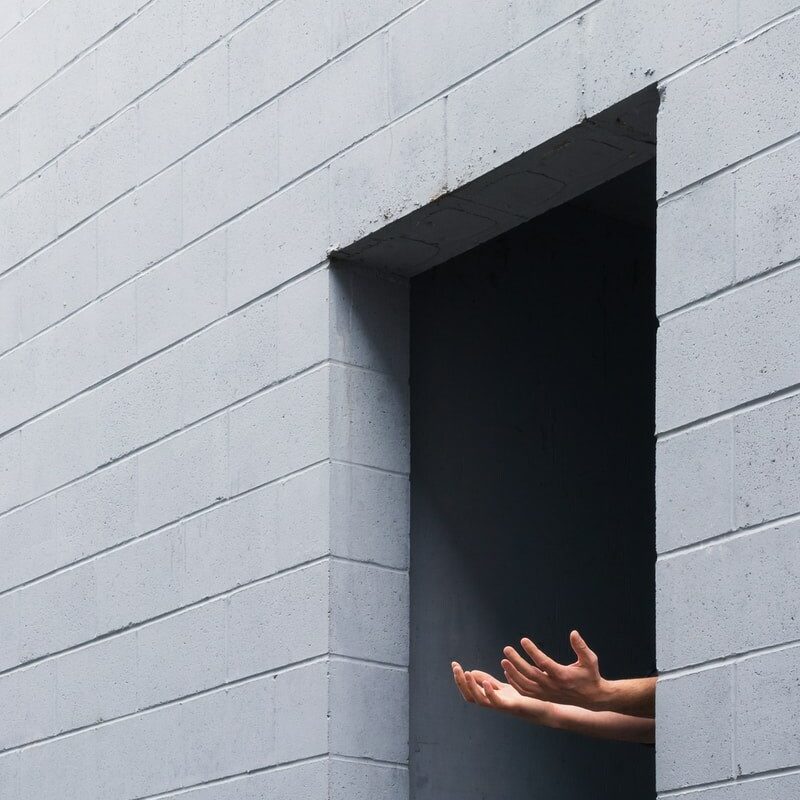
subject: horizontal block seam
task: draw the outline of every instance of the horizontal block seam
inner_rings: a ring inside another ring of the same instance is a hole
[[[735,418],[747,412],[765,407],[777,402],[794,397],[800,392],[800,383],[787,386],[735,405],[718,412],[710,414],[672,428],[667,429],[656,434],[657,442],[667,441],[685,432],[702,429],[722,420]]]
[[[778,517],[751,525],[745,526],[685,545],[663,551],[657,554],[657,563],[665,562],[684,555],[709,549],[715,546],[751,536],[764,531],[782,527],[800,521],[800,511],[791,514]]]
[[[373,659],[345,656],[326,651],[306,658],[288,662],[278,667],[267,669],[238,678],[225,681],[214,686],[146,706],[139,707],[128,713],[80,726],[48,736],[15,745],[0,751],[0,757],[23,751],[92,730],[96,730],[166,708],[179,705],[216,694],[270,677],[289,673],[312,665],[334,661],[359,664],[401,671],[408,671],[406,666]]]
[[[668,681],[691,675],[695,675],[712,670],[738,664],[764,656],[800,648],[800,640],[790,640],[786,642],[751,649],[737,653],[699,663],[666,670],[659,672],[658,681]]]

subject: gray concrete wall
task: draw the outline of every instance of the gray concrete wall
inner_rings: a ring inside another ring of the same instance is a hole
[[[647,85],[660,85],[659,164],[657,475],[659,717],[657,771],[662,794],[711,784],[720,798],[791,797],[798,766],[795,529],[798,510],[797,195],[797,0],[506,2],[299,0],[112,0],[6,0],[0,8],[0,431],[0,795],[23,798],[180,797],[403,797],[407,778],[406,673],[407,436],[402,284],[341,277],[327,265],[329,249],[349,244],[544,142]]]
[[[616,677],[649,674],[655,666],[655,548],[653,411],[655,399],[655,230],[654,169],[635,170],[648,204],[631,210],[637,199],[629,173],[596,199],[610,210],[631,211],[650,222],[650,229],[600,215],[592,207],[564,206],[411,280],[411,404],[412,418],[410,758],[412,798],[423,800],[536,797],[540,800],[642,800],[655,797],[654,750],[637,745],[593,741],[540,728],[465,704],[454,690],[448,664],[453,658],[501,677],[502,648],[528,634],[559,660],[575,660],[566,637],[576,626],[597,651],[605,674]]]

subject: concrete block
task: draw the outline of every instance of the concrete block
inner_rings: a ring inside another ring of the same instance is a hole
[[[98,634],[97,613],[98,594],[94,566],[91,562],[54,575],[43,581],[26,587],[19,591],[18,604],[20,623],[20,658],[22,663],[93,639]],[[13,595],[5,595],[0,600],[0,605],[6,604]]]
[[[88,303],[97,296],[97,262],[96,231],[94,221],[90,221],[71,232],[38,254],[19,269],[19,288],[20,302],[19,311],[21,338],[28,339]]]
[[[144,797],[169,790],[185,784],[186,762],[190,746],[195,740],[196,721],[188,718],[183,726],[183,706],[173,705],[142,714],[101,727],[94,734],[93,750],[98,767],[90,792],[85,796],[100,797]],[[206,717],[209,738],[217,731]],[[210,704],[207,700],[203,710],[208,713]],[[89,732],[78,734],[76,738],[84,736]],[[215,710],[218,714],[222,711],[218,706]],[[153,758],[153,753],[158,753],[158,758]]]
[[[663,431],[725,410],[800,382],[800,362],[796,357],[796,343],[800,334],[800,317],[796,312],[800,299],[800,269],[793,269],[740,289],[666,320],[659,328],[657,340],[657,429]]]
[[[95,54],[93,50],[69,66],[22,103],[19,108],[20,142],[20,176],[26,176],[57,156],[87,133],[102,120],[97,115],[95,61]]]
[[[331,0],[287,0],[272,7],[255,18],[229,39],[231,109],[231,118],[237,119],[252,109],[262,104],[324,64],[331,55],[331,14],[329,7]]]
[[[101,3],[84,3],[71,1],[59,3],[53,13],[55,26],[50,31],[50,41],[57,41],[56,48],[59,66],[66,63],[123,22],[142,4],[139,0],[111,0]]]
[[[226,773],[236,774],[327,753],[327,729],[328,687],[327,664],[319,662],[246,683],[228,690],[224,721]]]
[[[137,456],[138,468],[138,531],[145,532],[177,520],[188,513],[199,510],[227,496],[228,454],[228,421],[225,415],[214,418],[142,452]]]
[[[56,800],[60,797],[91,797],[96,796],[98,768],[94,738],[92,731],[74,736],[60,738],[37,747],[27,748],[20,753],[20,776],[18,797],[22,800]]]
[[[228,309],[235,309],[305,270],[325,260],[330,244],[329,207],[329,187],[327,170],[311,175],[233,221],[227,229],[229,254],[228,281]]]
[[[36,377],[35,368],[38,358],[39,341],[24,344],[0,357],[0,429],[4,434],[30,416],[32,407],[34,414],[42,408],[35,401],[36,389],[35,385]],[[20,462],[15,462],[16,492],[21,486],[21,473],[16,469]],[[10,491],[13,485],[7,482],[6,489]]]
[[[800,556],[800,524],[791,523],[711,545],[703,549],[660,560],[657,565],[656,582],[658,640],[657,645],[659,670],[674,669],[800,638],[800,621],[796,613],[796,592],[800,587],[800,580],[795,566]],[[782,587],[780,592],[773,591],[776,586]]]
[[[319,563],[236,592],[228,599],[228,680],[234,680],[322,655],[329,650],[329,563]]]
[[[151,354],[201,328],[225,314],[227,257],[224,228],[150,270],[136,279],[137,315],[137,353],[141,357]]]
[[[331,163],[331,192],[336,201],[332,207],[333,240],[337,246],[346,246],[383,227],[390,221],[397,219],[439,197],[446,192],[445,100],[441,99],[400,120],[349,150]]]
[[[733,778],[733,720],[734,716],[731,667],[721,667],[658,682],[656,698],[656,760],[657,790],[662,791]]]
[[[57,215],[59,232],[64,232],[132,188],[136,183],[139,175],[138,150],[138,123],[135,109],[130,109],[86,138],[58,159]]]
[[[21,501],[32,500],[69,482],[94,469],[98,464],[98,431],[95,425],[96,417],[96,408],[91,395],[79,398],[23,427],[21,432],[23,451],[26,455],[19,465],[22,487]]]
[[[0,657],[0,669],[5,670],[16,666],[21,662],[20,645],[20,628],[19,605],[18,601],[19,593],[11,593],[0,598],[0,635],[4,644]]]
[[[328,355],[328,274],[320,271],[252,305],[240,310],[186,342],[182,347],[186,393],[185,419],[189,421],[256,392],[324,360]]]
[[[350,761],[333,757],[330,761],[330,800],[367,800],[378,797],[388,800],[405,800],[409,795],[409,782],[408,769],[403,766],[394,766]]]
[[[554,31],[495,64],[450,92],[447,97],[448,165],[447,187],[452,190],[544,142],[578,123],[582,117],[580,77],[580,41],[578,23],[574,22]],[[540,113],[545,106],[548,114]]]
[[[330,512],[331,553],[346,558],[377,563],[405,570],[409,562],[409,541],[408,536],[410,497],[410,486],[408,478],[352,465],[333,463],[331,467]]]
[[[226,600],[217,600],[144,626],[137,631],[138,657],[137,694],[140,706],[144,708],[208,689],[226,683]]]
[[[53,661],[48,661],[0,677],[0,705],[4,710],[4,722],[3,729],[0,733],[0,746],[3,750],[41,739],[54,733],[56,729],[56,669]]]
[[[0,278],[0,355],[20,343],[20,269]]]
[[[591,9],[581,18],[582,46],[585,52],[584,68],[587,76],[585,92],[585,109],[587,116],[591,116],[654,82],[654,76],[666,76],[735,39],[737,30],[736,5],[722,0],[700,4],[668,3],[658,5],[642,0],[614,0]]]
[[[330,663],[330,721],[329,744],[331,754],[403,763],[408,760],[408,676],[405,669],[332,659]]]
[[[350,47],[379,29],[398,16],[417,4],[418,0],[375,0],[368,4],[360,4],[348,2],[334,2],[332,9],[332,29],[334,53],[338,53]]]
[[[800,199],[800,145],[793,144],[743,166],[734,173],[736,182],[736,275],[738,280],[746,279],[767,270],[795,260],[800,256],[800,211],[797,206]]]
[[[330,652],[340,655],[373,660],[407,666],[409,655],[409,585],[407,573],[390,570],[377,566],[337,560],[332,560],[330,568]]]
[[[13,797],[20,797],[19,767],[20,757],[20,752],[14,752],[4,755],[0,755],[0,791],[4,796]]]
[[[24,17],[21,7],[23,0],[10,0],[0,7],[0,35],[4,35],[14,28]]]
[[[164,796],[163,800],[259,800],[267,796],[271,800],[292,800],[300,796],[312,800],[328,800],[328,772],[326,760],[321,759],[317,761],[293,765],[257,774],[239,776],[210,785],[197,787]]]
[[[97,217],[98,275],[98,291],[105,292],[133,276],[148,266],[164,258],[178,248],[182,242],[181,219],[181,166],[177,165],[117,201]]]
[[[0,509],[4,512],[14,508],[24,501],[26,494],[20,467],[22,456],[22,440],[20,431],[13,431],[0,438]]]
[[[0,56],[0,74],[4,75],[3,85],[0,89],[0,111],[5,111],[17,103],[57,70],[59,63],[58,44],[49,48],[43,48],[39,58],[31,58],[31,53],[35,51],[36,45],[44,41],[56,41],[56,36],[60,4],[54,4],[51,8],[45,7],[42,13],[30,16],[19,24],[4,37],[2,52]],[[20,22],[21,12],[16,19]]]
[[[137,484],[137,459],[127,459],[95,473],[60,490],[56,495],[56,518],[57,536],[63,552],[63,562],[67,564],[123,542],[134,536],[136,532]]]
[[[659,206],[657,230],[657,313],[662,314],[730,285],[736,280],[736,233],[734,205],[734,177],[730,174],[725,174],[703,184],[687,194]]]
[[[409,449],[408,386],[407,382],[389,375],[338,365],[330,367],[331,429],[330,437],[332,458],[361,465],[405,473],[409,471]]]
[[[125,286],[90,305],[9,355],[21,361],[35,364],[29,378],[20,382],[21,389],[10,409],[8,424],[17,424],[65,400],[114,373],[130,363],[135,352],[135,295],[134,286]]]
[[[470,14],[458,14],[458,4],[448,0],[434,0],[420,4],[387,29],[389,55],[389,88],[391,113],[393,118],[401,116],[494,60],[507,51],[511,4],[498,0],[488,0],[472,8]]]
[[[323,368],[279,386],[230,411],[230,494],[237,494],[329,457],[330,452],[329,433],[329,368]]]
[[[795,56],[795,44],[800,34],[800,18],[793,18],[682,74],[667,84],[659,112],[658,193],[667,194],[739,161],[764,148],[796,133],[800,67]],[[716,4],[707,7],[716,10]]]
[[[385,46],[381,37],[373,37],[330,64],[323,70],[281,97],[278,102],[279,115],[280,183],[284,185],[298,178],[306,172],[323,163],[347,147],[388,122],[387,91],[385,76]],[[333,105],[347,113],[330,113]],[[371,80],[365,82],[364,75],[372,76]]]
[[[57,165],[51,165],[18,185],[0,198],[0,270],[5,270],[14,266],[24,258],[42,247],[57,236],[56,196],[57,182]]]
[[[57,693],[56,697],[57,725],[51,733],[63,732],[90,725],[131,713],[138,708],[137,689],[137,645],[135,632],[105,639],[86,647],[62,655],[52,661],[56,668]]]
[[[271,194],[278,188],[277,111],[276,106],[269,106],[240,122],[183,160],[183,242],[189,242]]]
[[[800,648],[792,648],[747,659],[736,665],[737,694],[736,699],[736,751],[739,771],[745,775],[796,766],[800,761],[800,736],[798,724],[800,720]]]
[[[583,9],[588,4],[583,0],[515,0],[510,10],[509,23],[509,49],[518,46]]]
[[[107,118],[133,101],[158,81],[172,73],[182,62],[182,4],[173,0],[156,0],[145,7],[113,36],[105,40],[97,49],[97,89],[100,118]]]
[[[738,6],[740,34],[744,36],[751,33],[759,27],[773,21],[780,16],[796,10],[797,6],[796,0],[741,0]]]
[[[736,521],[738,526],[747,526],[796,513],[800,508],[800,476],[797,471],[800,460],[800,396],[794,396],[736,416],[734,420],[735,453],[734,494]]]
[[[283,732],[275,740],[275,762],[284,763],[300,758],[327,754],[329,747],[328,741],[330,721],[327,713],[330,701],[329,666],[325,663],[315,663],[302,667],[288,670],[274,676],[275,691],[274,730]]]
[[[348,268],[341,269],[334,266],[330,271],[331,294],[330,325],[330,345],[332,358],[352,365],[390,374],[401,380],[407,379],[409,368],[409,289],[407,281],[401,278]]]
[[[664,552],[703,540],[734,529],[732,488],[733,484],[733,439],[731,420],[723,420],[708,426],[690,430],[658,442],[656,449],[656,542],[658,552]]]
[[[218,46],[200,56],[139,102],[139,161],[142,176],[150,176],[168,166],[224,128],[228,121],[228,79],[227,54],[224,46]]]
[[[181,0],[182,8],[181,31],[181,54],[183,62],[189,60],[226,34],[233,26],[239,23],[237,2],[219,3],[214,0]],[[215,48],[224,52],[225,48],[224,44]]]
[[[186,557],[185,603],[193,602],[234,588],[320,557],[328,553],[328,523],[329,465],[321,465],[300,474],[247,494],[183,522]]]
[[[117,549],[101,556],[93,563],[97,578],[97,624],[99,633],[104,634],[147,620],[179,607],[183,593],[184,559],[182,533],[179,526],[174,526],[154,535],[133,542],[130,546]]]
[[[184,390],[181,355],[177,347],[160,354],[98,387],[88,397],[84,396],[75,401],[90,400],[98,418],[95,424],[97,434],[97,464],[100,465],[121,457],[183,427]]]
[[[56,525],[56,495],[49,495],[33,503],[22,507],[0,518],[0,550],[4,555],[0,568],[0,591],[5,591],[53,570],[67,563],[63,545]]]
[[[5,155],[0,166],[0,197],[17,184],[22,175],[20,169],[20,115],[17,109],[0,118],[0,148]],[[0,17],[0,29],[2,29],[2,21]],[[0,9],[0,14],[4,13]]]

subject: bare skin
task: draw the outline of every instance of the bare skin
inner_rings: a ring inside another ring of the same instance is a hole
[[[521,639],[521,647],[527,659],[511,646],[504,647],[505,658],[500,662],[507,680],[520,694],[532,699],[579,707],[596,712],[609,711],[644,718],[654,718],[656,678],[641,678],[611,681],[602,677],[597,656],[589,647],[577,631],[571,631],[570,642],[577,660],[569,665],[561,665],[548,656],[528,638]]]
[[[570,731],[593,737],[643,743],[653,743],[655,734],[655,720],[606,711],[592,711],[577,706],[565,705],[523,696],[511,684],[501,682],[488,673],[478,670],[464,671],[459,662],[453,662],[452,667],[455,682],[464,700],[482,707],[494,709],[546,727]]]

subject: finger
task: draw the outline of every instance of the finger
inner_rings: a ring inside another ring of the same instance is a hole
[[[471,703],[473,702],[468,686],[464,671],[458,662],[453,662],[452,667],[454,679],[457,687],[464,700]]]
[[[484,682],[490,682],[495,689],[500,689],[500,682],[495,677],[490,674],[480,670],[471,670],[470,672],[476,680],[478,684],[482,686]]]
[[[505,674],[508,680],[517,691],[528,696],[539,698],[541,699],[546,692],[541,685],[536,682],[531,680],[521,673],[510,661],[504,660],[502,664]]]
[[[597,656],[589,647],[577,630],[573,630],[570,635],[570,643],[575,654],[580,663],[586,665],[597,665]]]
[[[506,647],[503,651],[508,661],[514,665],[518,672],[532,680],[542,683],[546,683],[547,679],[547,675],[536,665],[530,663],[512,647]]]
[[[474,699],[474,702],[482,706],[489,706],[490,704],[482,688],[477,683],[471,672],[467,672],[466,675],[470,692]]]
[[[483,686],[486,698],[491,706],[502,709],[507,707],[507,703],[490,681],[484,681]]]
[[[525,651],[539,668],[550,675],[557,676],[562,672],[563,666],[549,657],[541,650],[528,638],[523,638],[520,643]]]

